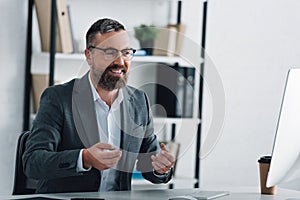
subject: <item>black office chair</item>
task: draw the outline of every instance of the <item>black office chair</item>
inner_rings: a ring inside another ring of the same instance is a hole
[[[20,134],[18,141],[17,146],[16,156],[15,169],[14,186],[12,195],[32,194],[35,193],[36,186],[37,182],[37,180],[28,178],[25,175],[23,171],[22,155],[23,155],[25,148],[25,144],[27,139],[30,132],[31,131],[27,131]]]

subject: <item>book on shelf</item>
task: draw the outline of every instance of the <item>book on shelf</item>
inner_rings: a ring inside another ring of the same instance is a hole
[[[78,43],[75,38],[74,36],[74,32],[72,24],[71,16],[71,12],[70,5],[67,5],[67,9],[69,22],[70,26],[69,25],[70,29],[70,30],[72,42],[73,53],[80,53],[84,51],[80,49],[79,48]]]
[[[195,75],[195,68],[191,68],[187,67],[185,73],[185,106],[183,116],[186,117],[193,117],[194,93],[194,89],[195,81],[194,83]]]
[[[177,62],[174,67],[177,73],[176,84],[175,95],[176,93],[175,106],[175,116],[178,117],[183,117],[185,105],[186,100],[185,97],[185,68],[179,66]]]
[[[185,25],[181,24],[178,24],[174,25],[168,25],[168,26],[164,28],[160,28],[159,31],[158,36],[154,43],[154,46],[153,55],[160,56],[175,56],[180,54],[180,51],[182,47],[183,35],[183,34],[185,30]]]
[[[154,116],[161,117],[176,117],[176,103],[177,99],[176,95],[177,85],[177,80],[178,74],[176,70],[177,66],[169,66],[165,64],[159,63],[157,65],[157,74],[156,95],[156,104],[160,105],[165,109],[163,110],[157,110],[154,114]]]
[[[66,0],[60,0],[56,2],[56,15],[57,13],[56,20],[56,52],[67,53],[71,53],[74,51],[73,48],[72,35],[71,31],[69,14],[66,2]],[[50,50],[51,22],[51,0],[35,0],[34,2],[36,10],[38,24],[39,26],[40,37],[41,41],[42,51],[50,52]]]
[[[33,103],[33,112],[36,113],[38,109],[40,100],[40,98],[44,90],[48,87],[49,83],[49,75],[47,74],[32,74],[32,85]]]
[[[159,29],[158,36],[154,43],[153,55],[160,56],[173,56],[175,55],[176,45],[176,37],[177,31],[176,33],[176,28],[170,27],[171,28],[165,27],[167,28],[161,28]]]
[[[181,23],[180,24],[170,25],[168,25],[168,27],[172,27],[176,29],[177,32],[176,37],[175,56],[176,55],[180,55],[183,44],[184,38],[184,34],[186,29],[186,25]]]
[[[194,81],[195,69],[193,68],[179,66],[177,62],[172,66],[164,64],[158,64],[157,69],[156,99],[155,103],[160,105],[164,108],[164,112],[160,112],[159,111],[154,112],[154,116],[161,117],[173,117],[177,118],[182,117],[192,117],[193,115],[194,88]]]
[[[49,85],[49,74],[32,74],[32,86],[33,104],[33,111],[35,114],[38,110],[39,105],[41,96],[44,91]],[[54,83],[55,85],[60,83],[59,81],[55,80]]]

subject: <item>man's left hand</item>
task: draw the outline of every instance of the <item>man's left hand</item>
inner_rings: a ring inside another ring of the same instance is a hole
[[[151,156],[152,161],[152,165],[156,173],[160,174],[164,174],[168,172],[173,166],[175,162],[175,160],[174,156],[170,153],[168,148],[167,148],[165,144],[161,143],[160,145],[161,149],[160,153]]]

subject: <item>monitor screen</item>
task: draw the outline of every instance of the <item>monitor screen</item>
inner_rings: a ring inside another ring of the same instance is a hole
[[[276,134],[273,146],[271,163],[268,175],[267,182],[267,187],[275,186],[284,181],[286,181],[287,177],[293,172],[297,164],[297,160],[300,153],[300,69],[290,69],[287,78],[278,121],[277,126]]]

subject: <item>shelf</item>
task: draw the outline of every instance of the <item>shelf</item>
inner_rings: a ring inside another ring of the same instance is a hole
[[[168,63],[173,65],[174,63],[178,62],[179,66],[190,67],[194,67],[192,63],[187,62],[186,60],[181,57],[175,56],[135,56],[132,61],[133,62],[142,62],[151,63],[155,62]],[[203,60],[201,60],[200,59],[199,64],[203,62]]]
[[[140,62],[180,62],[185,65],[191,65],[182,58],[178,56],[134,56],[133,60],[131,61]],[[55,55],[56,59],[64,59],[81,60],[85,59],[84,53],[74,53],[69,54],[65,53],[56,53]],[[41,53],[36,53],[32,56],[34,57],[38,57],[49,58],[49,52],[39,52]]]
[[[76,64],[79,68],[84,61],[85,63],[85,58],[84,54],[68,54],[56,53],[55,56],[55,63],[57,66],[57,68],[62,68],[66,66],[70,66],[70,64],[72,68],[76,68]],[[47,74],[49,73],[49,69],[48,65],[49,61],[49,53],[47,52],[41,52],[43,53],[38,53],[34,54],[32,58],[32,62],[31,73],[34,74]]]
[[[201,130],[199,129],[200,119],[198,119],[202,97],[202,93],[199,96],[199,92],[203,86],[200,74],[204,65],[204,59],[200,57],[200,51],[190,51],[190,48],[186,49],[183,48],[182,52],[190,54],[182,54],[179,56],[135,56],[132,61],[132,68],[138,73],[131,73],[130,77],[137,76],[141,81],[136,81],[136,77],[133,79],[139,84],[129,84],[135,86],[142,86],[148,83],[155,83],[156,79],[156,72],[155,63],[165,63],[173,67],[175,63],[182,67],[198,68],[198,73],[195,73],[194,86],[194,90],[195,94],[193,104],[193,117],[187,118],[176,118],[154,117],[153,121],[158,128],[163,128],[168,138],[174,133],[176,133],[176,140],[180,141],[182,149],[185,153],[181,158],[181,162],[176,165],[176,175],[170,183],[154,185],[143,179],[134,179],[132,184],[136,187],[167,187],[173,184],[176,187],[197,187],[199,176],[197,169],[199,168],[199,162],[198,155],[199,149],[196,143],[200,144],[200,139]],[[32,54],[32,16],[32,5],[30,3],[28,15],[28,24],[26,75],[26,80],[30,80],[31,74],[49,74],[50,79],[62,83],[74,78],[80,77],[89,67],[86,61],[84,53],[68,54],[51,52],[36,52]],[[33,120],[36,114],[30,114],[30,103],[31,81],[25,83],[26,88],[25,93],[27,101],[24,102],[24,122],[23,129],[28,130],[28,120]],[[179,25],[181,14],[181,1],[178,1],[178,5],[177,22]],[[202,34],[193,31],[193,36],[197,37]],[[196,22],[187,24],[188,27],[200,23]],[[146,75],[140,77],[139,71]],[[145,77],[149,77],[150,81],[146,82]],[[193,12],[187,14],[191,17]],[[205,38],[204,34],[201,35]],[[175,2],[176,0],[170,0]]]
[[[192,64],[183,59],[184,58],[173,56],[174,57],[162,56],[135,56],[132,61],[132,63],[166,63],[171,64],[178,63],[180,67],[181,66],[188,67],[195,67]],[[49,53],[47,52],[43,52],[41,53],[37,53],[33,55],[31,73],[45,74],[49,72],[48,66],[49,60]],[[72,64],[75,63],[82,65],[85,61],[85,57],[83,53],[81,54],[70,54],[56,53],[55,56],[55,60],[57,67],[63,67],[63,65],[59,63],[61,63],[65,64],[66,63],[71,62]]]
[[[70,53],[71,54],[63,53],[56,53],[55,56],[56,59],[60,59],[73,60],[84,60],[85,58],[84,53],[74,53],[76,54]],[[46,59],[49,59],[49,52],[38,52],[40,53],[35,53],[33,56],[34,60],[36,58]]]

